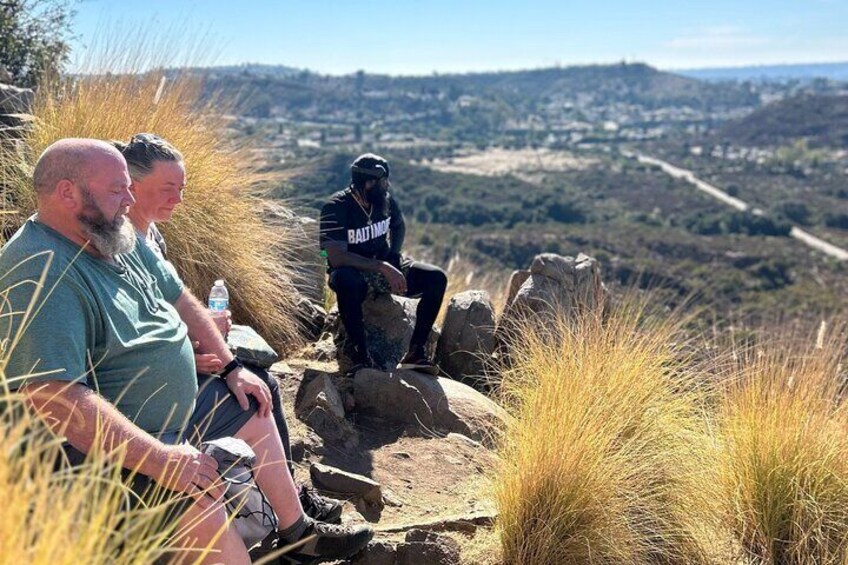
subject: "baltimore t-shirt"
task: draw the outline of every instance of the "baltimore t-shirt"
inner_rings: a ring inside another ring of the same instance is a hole
[[[403,224],[403,216],[393,197],[389,193],[388,198],[389,205],[387,210],[378,210],[372,206],[369,214],[355,199],[349,187],[334,194],[322,208],[320,222],[320,243],[323,250],[329,242],[344,242],[348,251],[368,258],[387,259],[390,250],[389,233]]]

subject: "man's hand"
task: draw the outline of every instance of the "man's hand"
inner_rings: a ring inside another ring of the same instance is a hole
[[[267,385],[257,376],[248,370],[242,367],[234,370],[226,377],[226,383],[230,390],[236,398],[243,410],[249,410],[248,394],[254,396],[260,405],[257,414],[262,417],[268,416],[272,407],[271,400],[271,394]]]
[[[160,453],[159,471],[154,474],[151,478],[160,485],[170,490],[186,494],[194,498],[200,508],[204,510],[221,501],[227,489],[219,477],[217,461],[212,457],[202,453],[187,443],[179,445],[166,445]]]
[[[407,285],[404,275],[396,268],[387,262],[383,262],[380,272],[388,281],[392,294],[401,295],[405,295],[407,291]]]
[[[203,354],[197,353],[200,343],[197,341],[193,341],[192,345],[195,352],[195,360],[197,372],[203,374],[215,374],[223,368],[224,364],[217,355],[211,353]]]
[[[226,310],[222,312],[210,313],[213,321],[224,339],[225,341],[232,326],[232,314],[230,310]]]

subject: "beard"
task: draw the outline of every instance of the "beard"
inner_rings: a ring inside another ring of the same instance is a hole
[[[136,241],[135,229],[125,216],[118,215],[111,220],[103,213],[86,187],[82,189],[83,209],[76,217],[93,247],[104,256],[109,257],[133,251]]]
[[[372,207],[378,211],[378,213],[386,213],[388,192],[387,188],[378,184],[373,186],[366,192],[365,197]]]

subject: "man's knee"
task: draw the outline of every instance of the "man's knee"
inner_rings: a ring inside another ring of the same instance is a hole
[[[226,509],[222,502],[216,501],[206,508],[202,508],[196,501],[190,504],[182,515],[179,522],[180,526],[179,531],[188,537],[195,538],[199,541],[212,540],[231,527],[231,522],[227,517]]]
[[[437,268],[433,271],[432,278],[432,284],[434,288],[438,290],[440,294],[444,294],[447,287],[447,281],[448,283],[447,274],[441,269]]]
[[[444,270],[434,266],[427,265],[426,268],[421,270],[421,275],[424,280],[423,289],[424,287],[424,292],[429,292],[435,295],[443,295],[447,287],[447,276]]]

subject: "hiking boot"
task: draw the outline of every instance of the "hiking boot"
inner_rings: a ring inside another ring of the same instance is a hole
[[[301,485],[299,492],[299,499],[305,514],[312,519],[322,522],[333,524],[337,524],[341,523],[342,508],[342,503],[337,500],[320,496],[314,490],[310,489],[305,485]]]
[[[364,549],[373,536],[373,529],[366,525],[350,525],[346,526],[324,523],[310,520],[309,524],[297,543],[304,542],[280,557],[280,562],[301,565],[311,565],[331,561],[347,559]],[[279,539],[278,548],[283,548],[286,544],[285,540]]]
[[[423,347],[415,347],[409,351],[399,363],[397,369],[411,370],[433,375],[437,375],[439,371],[438,367],[427,357]]]

